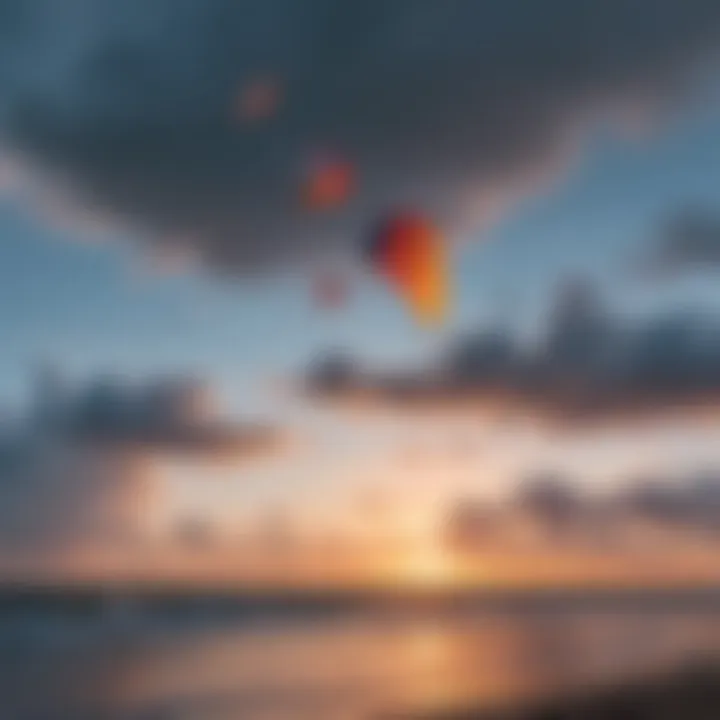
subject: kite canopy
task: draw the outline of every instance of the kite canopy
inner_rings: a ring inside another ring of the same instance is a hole
[[[341,159],[332,159],[315,163],[310,169],[302,189],[302,200],[305,207],[313,211],[328,210],[345,204],[353,192],[355,185],[355,172],[353,166],[348,162]]]
[[[433,223],[420,213],[404,212],[385,218],[373,234],[366,248],[366,257],[376,272],[385,278],[402,298],[416,319],[423,325],[436,325],[444,320],[447,313],[449,301],[449,277],[447,255],[443,236]]]

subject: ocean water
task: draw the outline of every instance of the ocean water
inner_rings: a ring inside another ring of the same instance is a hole
[[[274,720],[286,719],[335,720],[382,717],[471,703],[491,706],[640,676],[720,654],[720,600],[698,598],[664,603],[642,598],[631,603],[551,600],[540,603],[407,606],[378,607],[321,605],[298,612],[289,604],[268,609],[261,603],[234,609],[232,604],[199,603],[189,607],[148,607],[141,602],[117,600],[87,607],[69,603],[23,603],[0,609],[0,719],[5,720]]]

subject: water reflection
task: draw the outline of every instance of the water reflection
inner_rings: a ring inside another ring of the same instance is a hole
[[[298,620],[276,619],[265,622],[184,626],[180,623],[116,634],[101,626],[85,636],[73,632],[71,640],[51,646],[46,642],[29,643],[29,636],[3,637],[0,695],[11,720],[107,718],[117,720],[248,718],[312,718],[316,720],[372,717],[386,710],[422,709],[471,701],[494,703],[647,673],[710,653],[720,654],[720,609],[571,611],[545,609],[539,611],[405,614],[373,613]]]

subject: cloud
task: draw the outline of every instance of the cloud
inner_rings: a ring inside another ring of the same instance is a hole
[[[245,425],[227,422],[218,418],[213,397],[208,386],[191,378],[161,378],[142,383],[132,383],[121,378],[102,377],[75,391],[67,389],[51,374],[46,380],[44,405],[41,422],[52,433],[76,443],[97,447],[212,456],[216,454],[227,454],[237,458],[275,452],[283,443],[281,433],[275,429],[257,424]]]
[[[339,2],[332,0],[72,0],[60,5],[53,0],[2,0],[0,8],[0,131],[13,158],[20,154],[40,178],[92,212],[124,223],[160,254],[178,238],[192,237],[199,258],[222,273],[237,273],[326,254],[351,252],[379,212],[400,204],[421,204],[453,234],[495,201],[543,182],[592,123],[623,113],[633,124],[693,85],[696,69],[715,50],[720,34],[720,7],[715,0],[565,0],[490,2],[416,0]],[[328,149],[353,162],[361,188],[345,208],[325,214],[306,213],[298,199],[300,177],[309,160]],[[252,123],[236,111],[248,94],[255,99]]]
[[[656,277],[664,277],[699,269],[720,267],[720,215],[716,210],[700,207],[687,207],[671,216],[660,230],[642,269]]]
[[[434,367],[422,372],[396,372],[388,374],[366,372],[351,358],[334,355],[323,358],[307,372],[306,386],[311,396],[345,402],[353,399],[388,407],[493,409],[501,413],[513,412],[545,421],[562,423],[598,420],[610,420],[671,413],[681,410],[714,410],[720,400],[720,323],[717,318],[683,312],[662,315],[634,324],[607,313],[593,285],[575,279],[560,287],[547,329],[539,341],[529,348],[519,344],[508,330],[481,331],[462,338],[446,351]]]
[[[598,494],[583,489],[579,478],[536,472],[518,484],[517,490],[499,503],[476,498],[460,497],[453,501],[441,527],[441,540],[452,553],[470,555],[499,549],[512,550],[528,544],[537,547],[550,543],[567,551],[583,547],[626,552],[641,548],[645,557],[648,549],[664,554],[668,552],[668,539],[674,548],[683,546],[676,541],[687,535],[705,539],[715,545],[720,537],[720,477],[716,469],[700,473],[688,472],[653,477],[625,478],[621,486],[609,492]],[[665,531],[665,543],[656,532]]]
[[[51,368],[41,373],[36,392],[37,400],[24,421],[9,425],[0,435],[0,567],[6,567],[8,560],[26,555],[34,561],[77,548],[133,550],[147,529],[143,525],[161,499],[157,494],[162,478],[157,461],[164,457],[191,456],[196,459],[212,461],[219,455],[237,462],[248,458],[272,456],[283,448],[284,438],[277,429],[253,424],[237,424],[219,418],[206,385],[188,378],[164,378],[134,383],[116,378],[99,378],[71,388]]]
[[[157,485],[151,468],[140,455],[127,453],[109,453],[90,448],[44,441],[37,437],[26,437],[20,448],[5,449],[5,458],[13,454],[13,461],[2,463],[0,470],[0,561],[5,561],[7,553],[34,553],[39,550],[61,552],[90,540],[102,547],[110,543],[121,545],[139,531],[138,525],[143,515],[151,506],[151,496]]]

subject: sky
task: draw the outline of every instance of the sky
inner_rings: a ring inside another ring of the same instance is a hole
[[[496,314],[515,313],[522,324],[535,322],[537,312],[547,309],[557,277],[577,271],[595,278],[611,291],[613,304],[642,307],[665,301],[667,296],[715,302],[712,274],[663,288],[641,286],[627,272],[628,259],[638,256],[671,209],[690,203],[716,206],[720,184],[720,132],[716,108],[703,107],[697,116],[670,123],[638,141],[619,138],[590,141],[586,152],[554,187],[524,198],[489,230],[478,234],[478,243],[462,248],[457,257],[457,304],[448,326],[437,338],[415,328],[385,289],[370,278],[361,278],[357,296],[342,317],[317,313],[311,294],[313,274],[279,270],[271,278],[219,282],[198,267],[169,272],[154,269],[145,256],[119,239],[102,236],[77,237],[76,231],[55,228],[25,204],[7,196],[2,205],[1,311],[5,350],[2,357],[1,384],[5,401],[17,401],[26,387],[33,364],[50,358],[77,376],[102,370],[136,374],[191,371],[216,378],[236,412],[245,409],[244,392],[258,377],[268,380],[299,370],[316,351],[335,346],[348,347],[371,359],[406,357],[432,349],[454,330],[493,320]]]
[[[133,380],[189,374],[210,381],[230,419],[269,419],[301,437],[294,452],[232,475],[222,485],[197,484],[197,466],[171,462],[171,489],[156,516],[204,515],[231,526],[254,509],[287,504],[320,509],[337,494],[353,497],[369,485],[413,487],[414,474],[397,471],[397,454],[430,438],[439,446],[424,505],[432,511],[444,491],[497,487],[530,464],[544,462],[585,469],[613,479],[628,457],[646,457],[659,436],[638,434],[631,444],[614,439],[543,438],[521,427],[509,439],[479,429],[472,463],[442,449],[460,433],[473,433],[473,423],[425,418],[350,418],[319,411],[287,390],[319,354],[336,346],[378,367],[413,367],[432,358],[462,332],[499,323],[531,336],[545,325],[559,280],[581,274],[595,283],[610,308],[631,315],[696,306],[716,311],[720,300],[713,263],[659,282],[646,282],[633,271],[660,245],[667,223],[687,208],[720,209],[720,112],[716,42],[720,34],[720,10],[712,0],[446,2],[361,0],[338,7],[334,0],[127,0],[68,0],[61,11],[53,0],[0,1],[0,408],[9,418],[26,413],[36,368],[50,362],[80,384],[106,372]],[[453,307],[445,326],[432,331],[416,326],[390,289],[359,260],[359,249],[378,218],[403,207],[419,208],[441,228],[453,253]],[[347,203],[326,213],[307,213],[295,202],[310,164],[326,152],[348,160],[359,180]],[[350,302],[339,313],[321,313],[312,298],[317,273],[339,267],[350,276]],[[663,449],[670,458],[713,458],[714,432],[671,429]],[[244,116],[248,96],[258,86],[270,89],[269,105]]]

